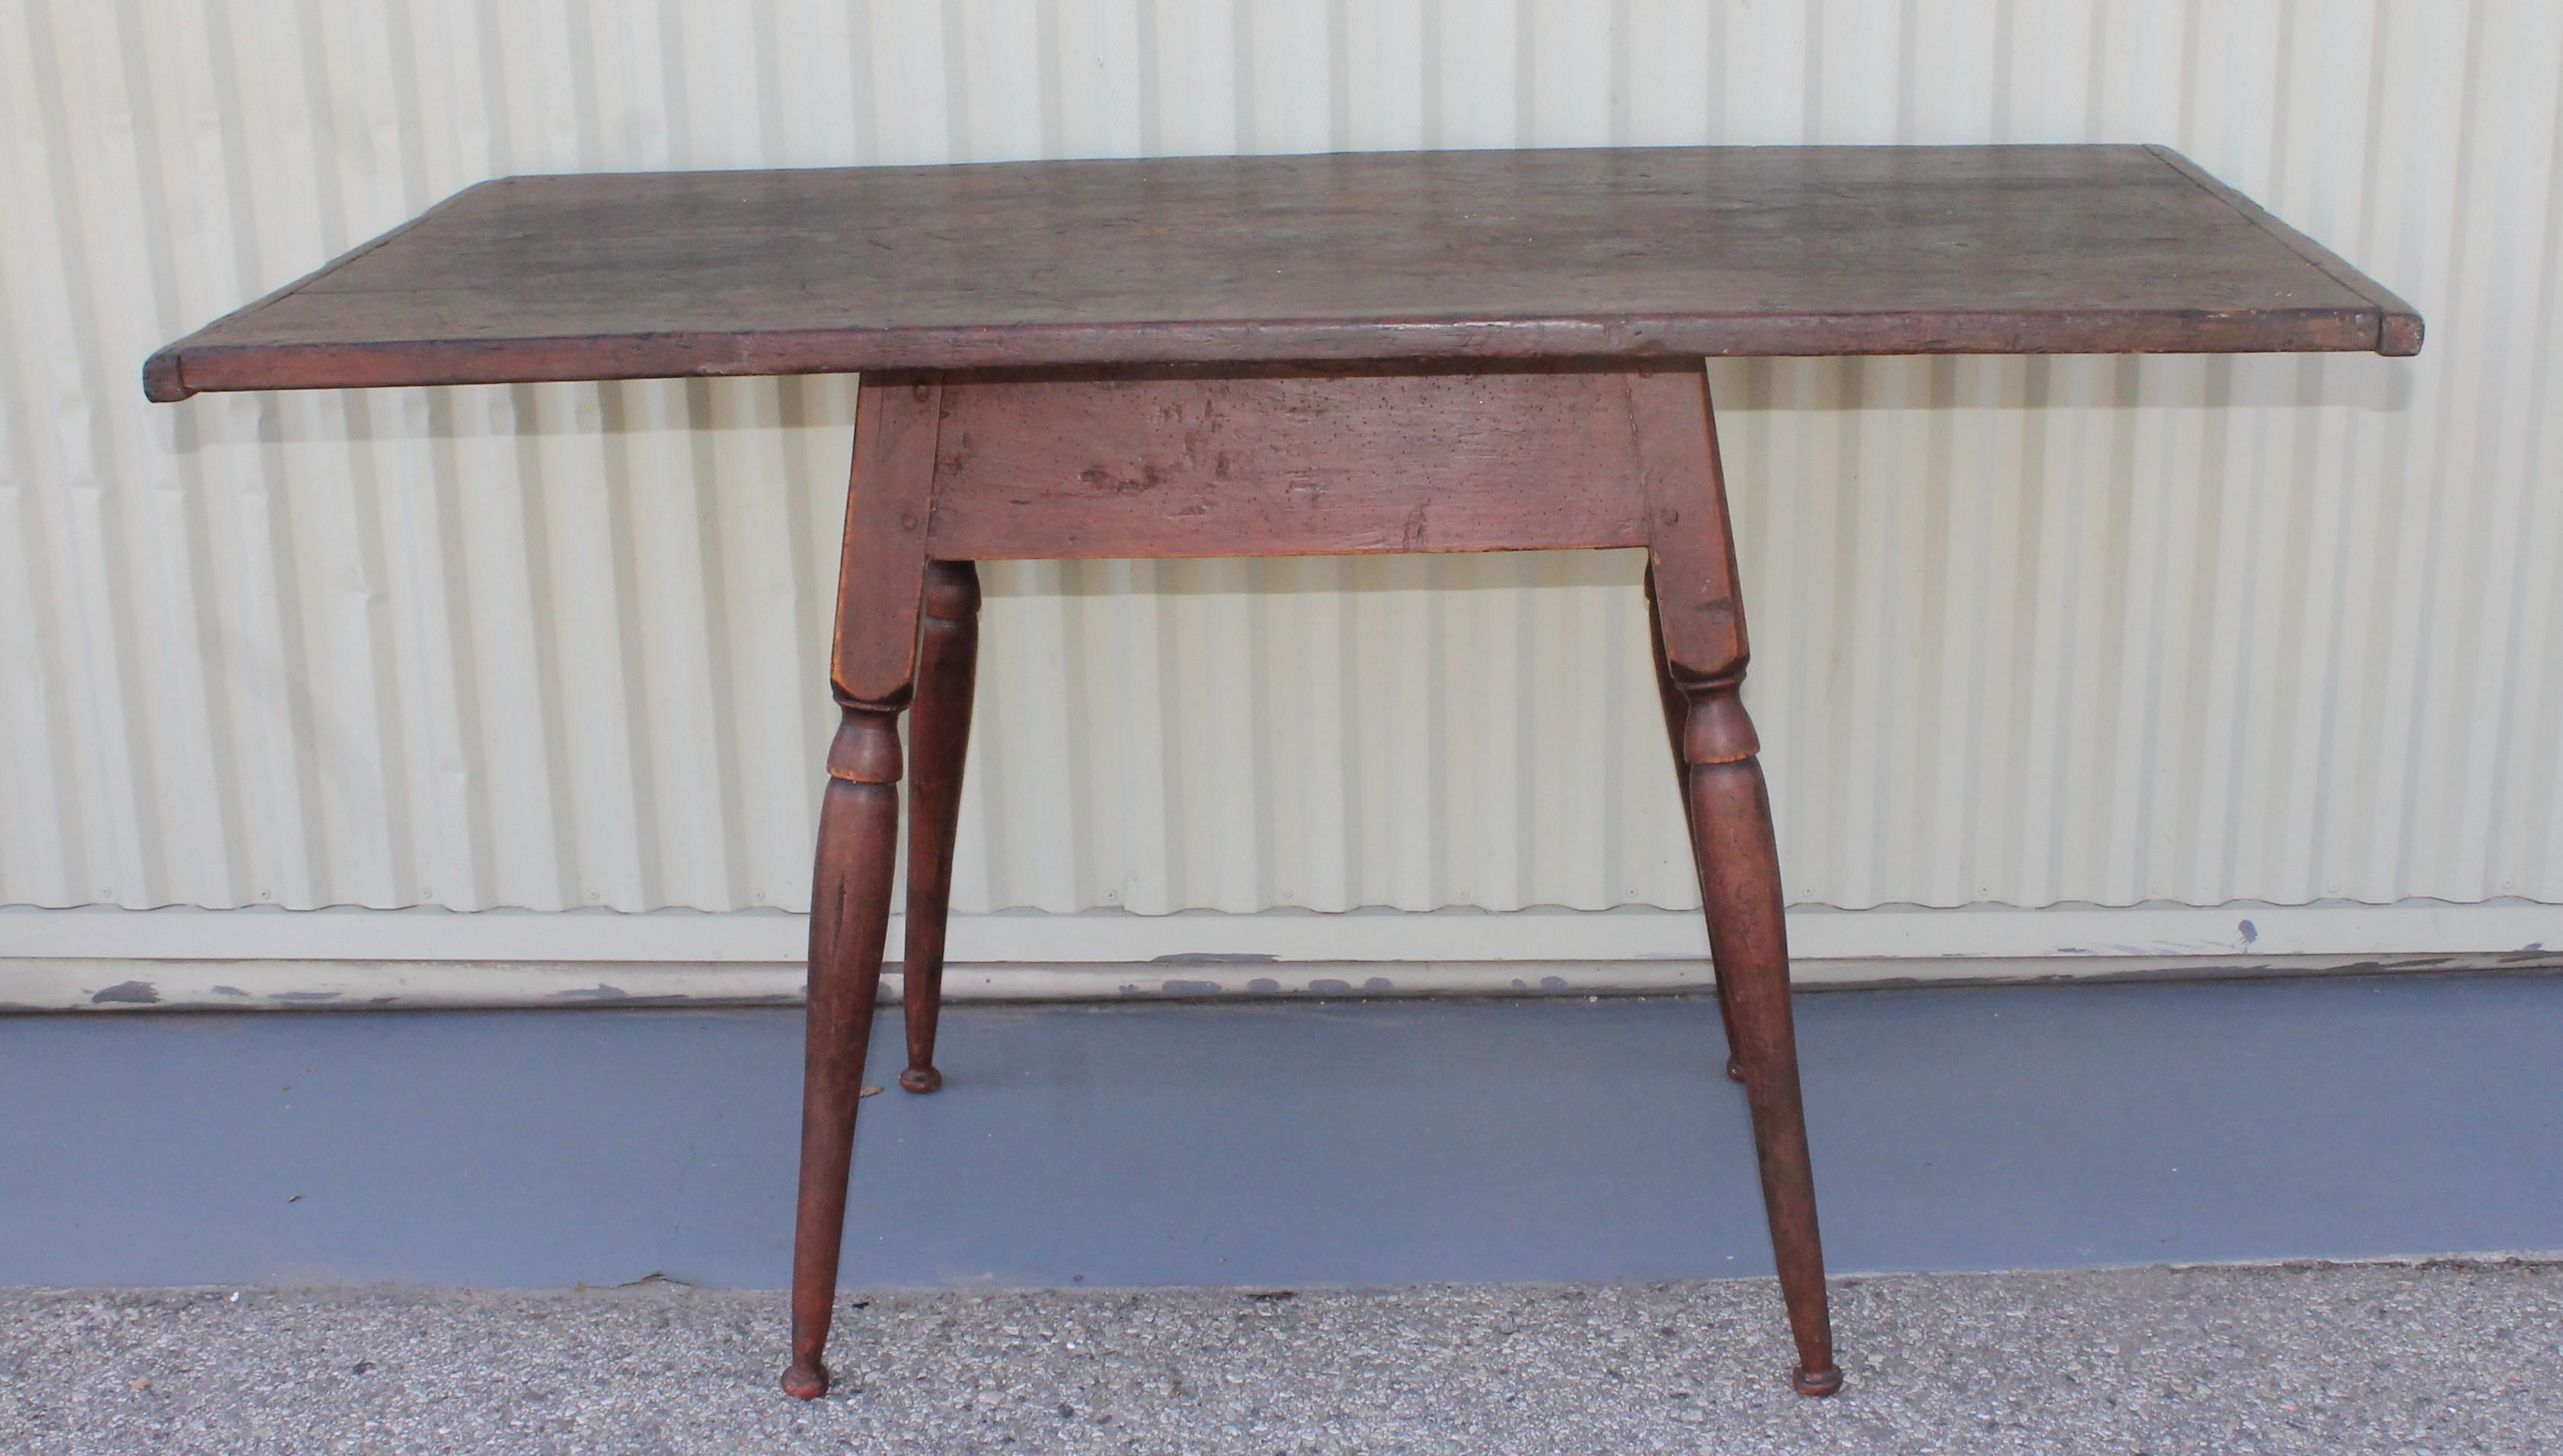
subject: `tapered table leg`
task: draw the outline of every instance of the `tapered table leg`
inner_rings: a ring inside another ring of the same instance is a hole
[[[858,1111],[883,963],[895,845],[899,761],[894,712],[848,709],[833,752],[822,814],[812,904],[801,1159],[794,1252],[790,1366],[782,1379],[786,1392],[808,1400],[826,1393],[831,1376],[821,1358],[830,1330]]]
[[[915,690],[909,731],[907,899],[901,979],[908,1064],[899,1076],[899,1086],[912,1093],[933,1092],[943,1081],[934,1063],[954,849],[974,693],[980,592],[973,563],[936,561],[927,566]]]
[[[1829,1395],[1843,1383],[1833,1349],[1812,1172],[1798,1075],[1781,885],[1772,819],[1754,730],[1738,696],[1750,652],[1705,378],[1667,374],[1633,379],[1631,396],[1649,515],[1651,595],[1669,722],[1680,725],[1676,748],[1730,1051],[1730,1072],[1740,1071],[1754,1128],[1757,1159],[1777,1270],[1799,1358],[1792,1384],[1803,1395]]]
[[[1827,1395],[1839,1389],[1843,1378],[1834,1361],[1823,1257],[1797,1061],[1781,888],[1769,803],[1751,726],[1731,681],[1690,693],[1686,801],[1694,837],[1700,849],[1702,890],[1714,963],[1727,995],[1729,1037],[1741,1064],[1777,1271],[1799,1357],[1793,1384],[1801,1395]]]

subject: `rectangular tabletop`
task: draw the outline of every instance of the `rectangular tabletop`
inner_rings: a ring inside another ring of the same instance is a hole
[[[218,390],[1166,363],[1827,354],[2361,350],[2416,353],[2422,324],[2410,305],[2179,156],[2159,146],[1631,148],[1033,162],[945,166],[511,177],[486,183],[151,357],[144,382],[154,400]]]

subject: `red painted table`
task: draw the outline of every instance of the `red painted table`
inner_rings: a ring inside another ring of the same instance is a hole
[[[1777,858],[1754,731],[1739,698],[1748,646],[1702,358],[1721,355],[2345,350],[2416,353],[2422,321],[2406,302],[2164,148],[2067,147],[1621,149],[1024,163],[977,166],[505,178],[485,184],[151,357],[143,381],[155,401],[224,390],[862,372],[830,680],[844,720],[829,755],[813,899],[802,1159],[788,1391],[820,1395],[866,1049],[882,968],[903,775],[909,796],[904,1089],[930,1093],[951,858],[973,689],[978,560],[1641,547],[1661,695],[1697,862],[1733,1078],[1743,1082],[1803,1394],[1838,1389],[1795,1049]]]

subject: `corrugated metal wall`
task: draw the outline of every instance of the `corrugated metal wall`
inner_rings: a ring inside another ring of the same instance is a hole
[[[1830,905],[2526,897],[2563,902],[2563,411],[2557,405],[2563,8],[2540,0],[2110,3],[1038,0],[568,3],[557,0],[19,0],[0,20],[0,901],[65,905],[801,906],[827,711],[820,673],[853,391],[839,378],[140,400],[144,353],[482,177],[512,171],[993,159],[1057,155],[1603,143],[2156,140],[2175,144],[2415,299],[2432,328],[2421,359],[1746,361],[1715,366],[1758,651],[1749,699],[1764,730],[1793,898]],[[1635,559],[1617,556],[1003,567],[991,571],[980,722],[956,900],[965,908],[1692,904],[1649,673]]]

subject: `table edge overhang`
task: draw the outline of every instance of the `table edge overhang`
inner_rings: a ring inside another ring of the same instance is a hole
[[[2406,300],[2166,145],[2143,144],[2142,149],[2242,216],[2365,305],[2360,307],[1637,314],[1507,317],[1226,319],[767,331],[671,332],[545,337],[228,344],[215,341],[221,330],[413,230],[477,191],[518,179],[503,177],[477,183],[317,270],[152,353],[142,369],[145,398],[168,403],[211,392],[900,372],[1390,361],[1468,368],[1493,361],[1930,355],[2370,352],[2397,358],[2419,353],[2425,332],[2421,314]]]
[[[273,345],[172,344],[150,356],[143,369],[146,397],[166,403],[209,392],[733,377],[1176,365],[1388,362],[1472,366],[1534,360],[1632,361],[1723,357],[2351,352],[2410,355],[2421,347],[2420,317],[2369,307],[2220,313],[2199,310],[2087,313],[1709,315],[1347,321],[1301,320],[700,333]]]

